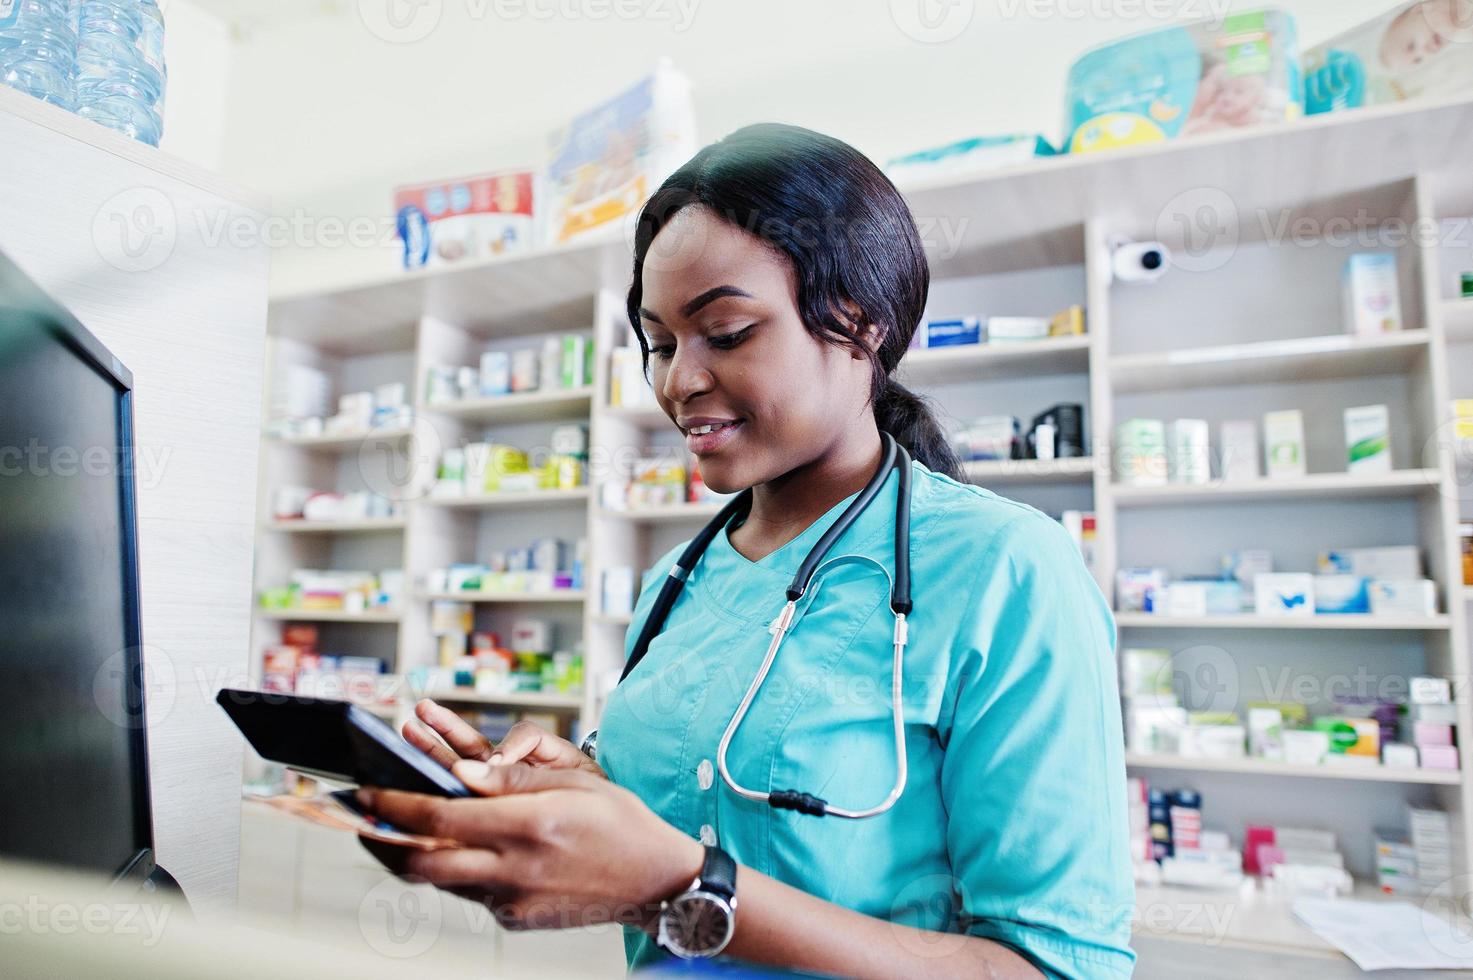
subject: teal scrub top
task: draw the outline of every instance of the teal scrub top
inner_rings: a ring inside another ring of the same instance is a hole
[[[755,563],[740,554],[721,531],[698,563],[647,656],[608,699],[600,727],[599,762],[613,781],[631,790],[666,821],[695,838],[721,846],[741,864],[833,903],[885,920],[934,931],[964,932],[1011,946],[1049,977],[1128,977],[1135,959],[1128,945],[1135,896],[1128,847],[1122,736],[1110,610],[1066,531],[1041,512],[914,464],[912,477],[911,548],[913,599],[903,685],[908,777],[900,802],[883,815],[859,820],[803,815],[742,798],[725,786],[715,765],[719,740],[762,661],[792,574],[854,497],[839,503],[791,542]],[[807,791],[845,809],[871,808],[885,798],[896,778],[890,682],[893,653],[888,579],[870,562],[829,561],[838,556],[868,555],[893,571],[896,473],[857,521],[835,542],[727,755],[732,776],[746,789]],[[682,544],[647,571],[625,643],[628,653]],[[666,956],[642,931],[630,929],[625,942],[631,968]]]

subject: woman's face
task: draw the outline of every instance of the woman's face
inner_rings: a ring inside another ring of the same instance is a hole
[[[641,321],[649,345],[652,382],[660,408],[679,426],[708,486],[726,494],[773,480],[824,455],[869,413],[869,367],[862,355],[818,340],[806,330],[797,310],[795,271],[785,256],[700,206],[681,210],[655,237],[643,266]]]

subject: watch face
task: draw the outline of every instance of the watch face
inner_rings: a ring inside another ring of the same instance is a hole
[[[671,900],[662,914],[659,927],[659,942],[666,948],[681,957],[713,957],[727,945],[734,930],[734,917],[731,905],[721,897],[705,891],[692,891]]]

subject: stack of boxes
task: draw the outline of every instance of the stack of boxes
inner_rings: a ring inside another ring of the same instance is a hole
[[[1459,753],[1456,743],[1456,706],[1452,703],[1450,682],[1446,678],[1416,677],[1411,680],[1410,689],[1411,730],[1415,765],[1428,769],[1456,771],[1459,767]],[[1413,757],[1403,750],[1401,762]]]
[[[1434,891],[1453,877],[1452,833],[1449,815],[1444,811],[1432,808],[1408,807],[1410,835],[1397,830],[1377,828],[1375,832],[1375,857],[1379,889],[1384,894],[1408,897],[1422,896]]]

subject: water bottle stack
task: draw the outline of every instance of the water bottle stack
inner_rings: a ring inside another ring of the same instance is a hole
[[[163,53],[164,21],[156,0],[0,0],[0,81],[150,145],[158,145],[162,132],[162,117],[167,74]]]

